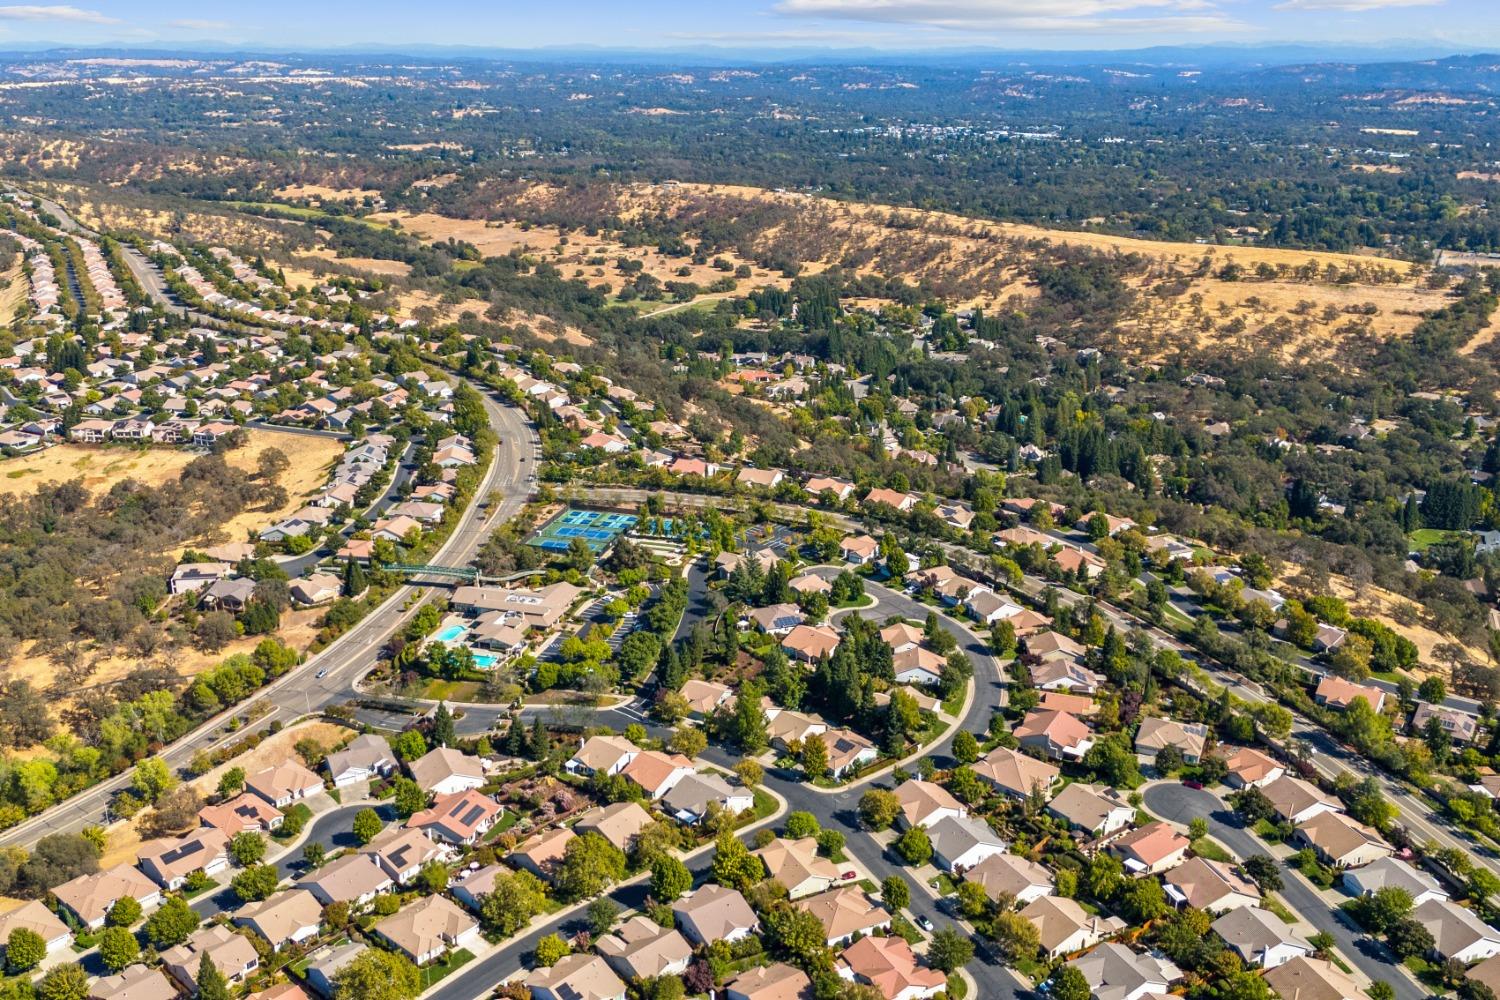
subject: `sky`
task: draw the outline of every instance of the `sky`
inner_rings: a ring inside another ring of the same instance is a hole
[[[383,0],[81,0],[68,4],[6,4],[0,0],[0,45],[48,42],[86,46],[120,44],[189,47],[194,43],[224,43],[291,51],[349,46],[476,46],[492,48],[602,47],[617,49],[810,49],[873,48],[896,52],[971,49],[1129,49],[1158,45],[1314,43],[1427,46],[1463,51],[1500,47],[1500,0],[552,0],[490,0],[486,2]]]

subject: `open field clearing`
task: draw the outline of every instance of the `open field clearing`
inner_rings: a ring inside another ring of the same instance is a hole
[[[29,282],[22,270],[22,265],[19,260],[0,277],[0,315],[0,321],[8,321],[27,300]]]
[[[381,194],[379,190],[354,188],[337,188],[315,184],[289,185],[278,189],[274,192],[278,198],[295,199],[306,198],[321,201],[361,201],[366,198],[378,198]]]
[[[1027,270],[1045,246],[1144,256],[1147,268],[1131,282],[1142,293],[1134,311],[1120,318],[1113,348],[1145,360],[1160,359],[1182,349],[1210,349],[1239,355],[1275,350],[1286,360],[1339,359],[1346,350],[1411,332],[1423,312],[1443,305],[1448,293],[1425,287],[1425,272],[1417,265],[1365,255],[1140,240],[1098,233],[1051,230],[1035,226],[977,220],[951,214],[856,204],[747,187],[682,184],[670,187],[639,186],[617,190],[621,214],[628,218],[664,214],[686,220],[690,232],[695,220],[763,218],[765,224],[749,238],[755,253],[793,258],[815,269],[837,265],[863,273],[927,283],[936,294],[960,305],[996,308],[1014,297],[1035,294]],[[432,239],[468,239],[489,254],[519,247],[551,248],[554,264],[572,259],[573,243],[559,249],[557,229],[420,216],[403,217],[403,226]],[[538,185],[501,207],[523,220],[550,202],[556,192]],[[586,257],[592,243],[611,260],[618,248],[576,236]],[[656,251],[632,248],[625,253],[646,260],[646,272],[661,276],[648,257]],[[771,274],[756,267],[753,284],[765,283]],[[604,280],[612,269],[607,267],[584,277]],[[1230,280],[1219,277],[1226,265],[1239,272]],[[1257,275],[1262,266],[1276,273]]]
[[[248,774],[293,760],[300,762],[294,748],[296,743],[304,739],[312,739],[328,749],[357,734],[354,729],[334,723],[314,720],[288,727],[268,737],[252,750],[221,765],[192,780],[190,784],[205,795],[211,794],[217,787],[220,777],[232,767],[240,767]],[[289,712],[301,711],[295,705],[287,707]]]
[[[1341,575],[1330,575],[1327,593],[1347,601],[1351,614],[1380,621],[1415,644],[1419,651],[1418,676],[1431,672],[1447,677],[1448,671],[1441,658],[1434,655],[1434,651],[1441,645],[1456,645],[1462,648],[1467,659],[1475,663],[1489,663],[1489,655],[1486,650],[1462,643],[1421,623],[1423,611],[1421,606],[1408,598],[1372,584],[1361,584]],[[1274,581],[1273,586],[1289,594],[1299,591],[1295,579],[1283,577]]]

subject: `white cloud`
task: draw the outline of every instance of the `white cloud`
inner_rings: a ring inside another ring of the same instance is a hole
[[[39,22],[57,21],[62,22],[103,24],[120,24],[120,20],[95,11],[87,10],[67,5],[15,5],[11,6],[0,6],[0,20]]]
[[[1208,0],[1049,0],[1040,4],[1037,0],[780,0],[775,8],[780,13],[808,17],[919,25],[951,30],[1094,31],[1111,30],[1134,31],[1178,30],[1183,31],[1211,31],[1234,27],[1237,23],[1217,11]],[[1155,16],[1120,17],[1115,15],[1149,12]]]
[[[222,31],[231,28],[230,23],[222,20],[200,19],[187,18],[170,21],[168,27],[194,31]]]
[[[1438,6],[1446,0],[1286,0],[1275,7],[1279,10],[1295,10],[1349,12],[1361,12],[1393,8],[1424,6]]]

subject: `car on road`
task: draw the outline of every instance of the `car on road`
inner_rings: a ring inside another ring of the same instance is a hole
[[[321,679],[326,676],[327,672],[328,672],[327,667],[318,671],[315,675],[315,679]]]
[[[1192,779],[1183,779],[1182,785],[1191,789],[1200,790],[1204,788],[1202,782]]]
[[[931,932],[934,928],[932,921],[924,915],[918,915],[915,920],[919,927],[925,931]]]

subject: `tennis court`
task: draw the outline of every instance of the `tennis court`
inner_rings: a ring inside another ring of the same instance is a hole
[[[634,527],[639,519],[636,515],[574,508],[570,508],[563,511],[534,533],[527,543],[549,551],[566,551],[574,539],[580,539],[594,552],[603,551],[618,536]]]

